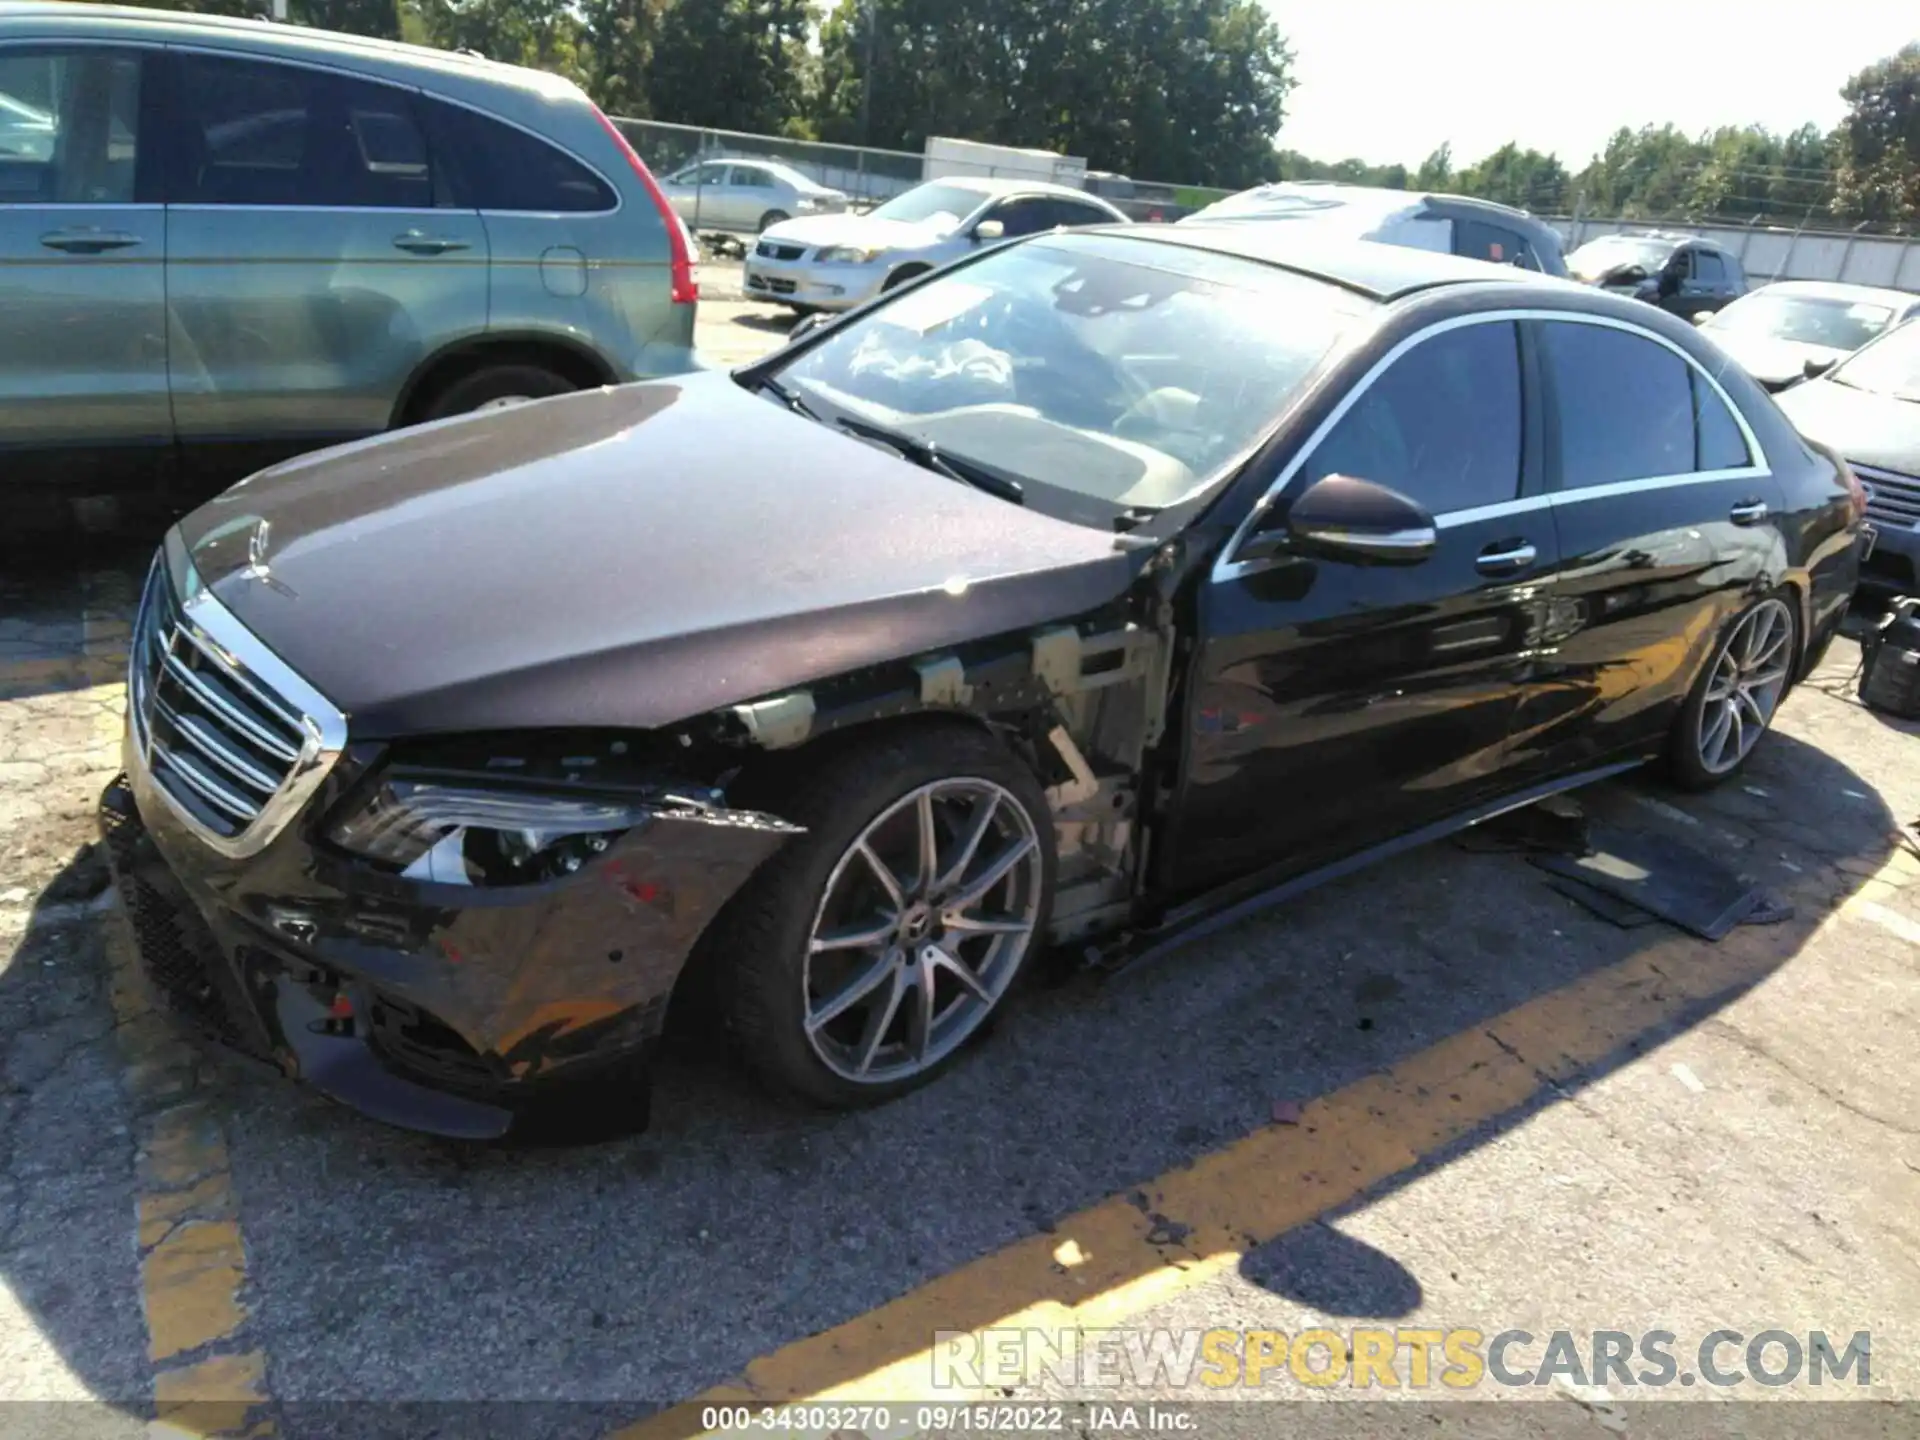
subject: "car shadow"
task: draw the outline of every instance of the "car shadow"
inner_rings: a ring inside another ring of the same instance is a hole
[[[1402,1263],[1325,1222],[1453,1161],[1718,1011],[1791,961],[1834,904],[1888,858],[1892,817],[1871,786],[1830,754],[1776,733],[1738,786],[1679,801],[1638,780],[1585,792],[1591,814],[1692,837],[1745,834],[1752,855],[1795,854],[1799,869],[1766,877],[1796,908],[1790,918],[1706,946],[1658,924],[1616,929],[1554,892],[1523,858],[1439,843],[1326,887],[1139,969],[1032,987],[981,1048],[933,1086],[875,1110],[836,1116],[773,1104],[713,1045],[679,1042],[661,1059],[649,1132],[571,1151],[466,1148],[380,1128],[292,1084],[218,1067],[204,1091],[225,1119],[249,1262],[250,1331],[281,1401],[583,1398],[633,1418],[737,1374],[755,1357],[825,1331],[1016,1242],[1055,1237],[1068,1216],[1276,1124],[1277,1104],[1315,1103],[1526,1014],[1552,1018],[1531,1042],[1571,1059],[1526,1096],[1462,1113],[1446,1136],[1364,1176],[1357,1188],[1287,1196],[1299,1219],[1243,1249],[1247,1277],[1333,1315],[1397,1318],[1421,1306],[1423,1283]],[[2,1250],[14,1299],[81,1386],[115,1400],[143,1393],[125,1358],[140,1306],[128,1232],[48,1222],[34,1230],[35,1248]],[[101,923],[72,909],[101,873],[89,849],[40,896],[25,944],[0,979],[0,1014],[37,1024],[56,984],[66,1008],[108,1025]],[[68,1118],[12,1127],[18,1213],[58,1217],[78,1166],[115,1164],[124,1137],[101,1149],[99,1111],[81,1106]],[[1044,1265],[944,1292],[936,1316],[941,1328],[976,1329],[1049,1301],[1084,1302],[1086,1280]],[[1692,958],[1689,1003],[1636,1010],[1554,1002],[1681,944]],[[848,1382],[931,1342],[922,1325],[843,1351],[823,1339],[805,1373],[813,1392]],[[1424,1100],[1385,1089],[1365,1125],[1425,1134]],[[1122,1286],[1167,1262],[1147,1248],[1100,1270],[1100,1286]],[[59,1283],[63,1275],[99,1275],[102,1255],[117,1256],[124,1285]],[[62,1083],[47,1076],[8,1077],[10,1086]]]
[[[10,540],[0,560],[0,702],[87,689],[120,681],[125,662],[125,645],[140,580],[158,542],[158,530],[130,523],[110,534],[59,533],[26,541]]]
[[[790,332],[802,317],[799,313],[784,310],[777,313],[742,313],[731,318],[733,324],[760,331],[784,334]]]

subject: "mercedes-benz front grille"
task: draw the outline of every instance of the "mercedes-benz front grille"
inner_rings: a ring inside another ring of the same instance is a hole
[[[1872,467],[1850,462],[1850,466],[1869,491],[1866,512],[1868,519],[1890,526],[1910,529],[1920,522],[1920,479]]]
[[[129,721],[139,756],[153,781],[208,840],[227,853],[247,853],[266,844],[316,785],[344,742],[344,720],[270,654],[204,589],[183,601],[163,551],[150,573],[132,640],[128,679]]]

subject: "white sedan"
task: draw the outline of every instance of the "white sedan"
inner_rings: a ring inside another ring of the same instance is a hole
[[[962,256],[979,244],[1053,229],[1130,222],[1124,213],[1100,198],[1069,187],[1042,182],[992,178],[952,177],[923,183],[866,214],[819,215],[784,221],[765,230],[745,261],[745,290],[749,296],[774,300],[802,310],[847,310],[880,292]]]

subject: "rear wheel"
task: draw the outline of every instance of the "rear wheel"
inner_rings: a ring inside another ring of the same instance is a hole
[[[767,864],[721,920],[710,951],[724,968],[722,1003],[745,1062],[774,1089],[837,1109],[878,1103],[921,1086],[946,1069],[999,1011],[1045,931],[1053,876],[1052,828],[1045,798],[1031,772],[996,737],[964,726],[912,730],[822,765],[778,810],[808,832]]]
[[[1668,759],[1671,777],[1685,789],[1702,790],[1718,785],[1740,771],[1771,724],[1789,685],[1798,653],[1796,621],[1792,607],[1780,595],[1769,595],[1748,606],[1730,623],[1686,701],[1670,735]]]
[[[501,408],[572,391],[578,387],[568,378],[542,366],[522,363],[485,366],[451,382],[425,405],[421,416],[422,420],[435,420],[478,411]]]

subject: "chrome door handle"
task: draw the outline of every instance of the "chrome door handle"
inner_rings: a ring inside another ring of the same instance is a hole
[[[1476,567],[1482,574],[1493,575],[1510,574],[1531,566],[1537,558],[1536,547],[1530,543],[1522,541],[1499,549],[1491,548],[1482,551],[1476,560]]]
[[[75,228],[47,232],[40,237],[40,242],[44,247],[74,254],[98,254],[106,251],[136,246],[142,243],[141,237],[123,231],[110,231],[93,228]]]
[[[393,238],[394,247],[417,254],[432,256],[470,248],[469,242],[453,238],[429,236],[419,231],[408,231]]]
[[[1729,512],[1729,519],[1736,525],[1748,526],[1756,524],[1766,519],[1769,513],[1768,507],[1763,501],[1756,499],[1749,499],[1734,505]]]

